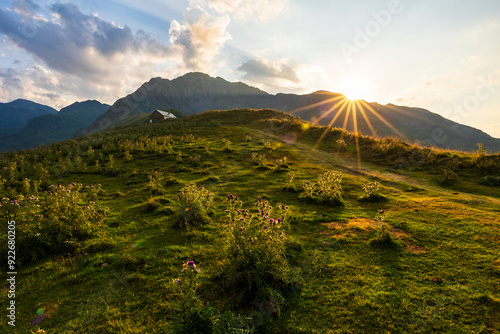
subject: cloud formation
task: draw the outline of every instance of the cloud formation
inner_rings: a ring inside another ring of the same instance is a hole
[[[264,20],[271,18],[277,15],[285,9],[287,4],[288,0],[196,0],[195,2],[205,5],[221,14],[227,14],[238,20],[248,21],[252,21],[257,19]]]
[[[295,67],[290,65],[283,59],[277,62],[273,62],[269,60],[258,58],[254,58],[243,63],[237,70],[244,73],[241,79],[264,90],[271,91],[285,87],[291,90],[299,89],[303,85],[301,74],[302,69],[299,67]]]
[[[170,41],[174,47],[181,51],[185,67],[190,70],[210,72],[212,60],[216,57],[224,43],[232,38],[226,29],[230,22],[229,16],[216,17],[209,14],[200,7],[197,6],[193,8],[188,8],[184,14],[184,24],[181,24],[175,20],[172,21],[169,32],[170,36]]]
[[[171,77],[183,74],[188,70],[211,72],[211,66],[225,42],[231,38],[226,29],[230,20],[228,16],[216,17],[209,14],[199,7],[187,8],[183,23],[172,21],[169,33],[171,45],[160,42],[142,30],[135,32],[126,26],[122,27],[102,19],[96,14],[84,14],[75,4],[58,2],[48,7],[42,7],[29,0],[13,0],[13,8],[0,8],[0,33],[5,36],[4,41],[12,48],[22,50],[31,55],[36,65],[23,68],[0,68],[0,91],[2,100],[10,100],[22,97],[57,107],[61,107],[68,103],[87,98],[93,98],[109,103],[133,91],[152,77],[161,76]]]
[[[104,76],[110,75],[108,63],[113,61],[114,56],[130,52],[147,54],[153,56],[167,56],[169,52],[168,47],[162,45],[143,32],[133,34],[129,27],[119,27],[103,20],[96,15],[84,15],[76,5],[56,3],[50,7],[51,18],[38,15],[36,11],[40,8],[29,0],[17,1],[19,6],[14,8],[18,18],[5,10],[0,10],[0,32],[6,35],[9,41],[16,46],[23,49],[36,58],[41,60],[52,69],[85,78],[94,79],[100,79]]]

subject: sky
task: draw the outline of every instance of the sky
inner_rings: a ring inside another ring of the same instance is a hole
[[[500,139],[500,1],[496,0],[275,0],[77,0],[0,0],[0,103],[24,98],[59,109],[77,101],[93,99],[110,104],[132,92],[153,77],[172,79],[189,72],[201,72],[233,82],[240,81],[273,94],[282,93],[306,94],[319,90],[326,90],[372,102],[387,103],[424,108],[460,123],[475,127]]]

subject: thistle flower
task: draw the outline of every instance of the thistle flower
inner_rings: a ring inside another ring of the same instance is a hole
[[[182,281],[178,278],[177,277],[174,281],[177,286],[180,286],[182,283]]]
[[[194,261],[189,261],[187,264],[189,268],[194,270],[195,268],[196,270],[196,266],[194,262]]]
[[[278,218],[277,221],[279,223],[283,222],[282,221],[282,219]]]
[[[378,213],[381,214],[385,213],[385,210],[383,209],[381,210],[379,210]]]
[[[272,218],[270,220],[271,225],[272,224],[273,224],[275,220]]]

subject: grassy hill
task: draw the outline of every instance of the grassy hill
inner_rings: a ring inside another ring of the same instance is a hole
[[[212,111],[180,119],[118,128],[28,151],[1,154],[0,219],[16,221],[17,284],[16,288],[16,329],[20,334],[44,330],[48,333],[250,333],[495,333],[500,331],[500,186],[500,154],[468,153],[422,148],[390,138],[381,140],[311,124],[276,110],[246,110]],[[1,236],[2,263],[6,264],[7,230],[4,223]],[[8,285],[0,296],[2,305],[9,303]],[[2,321],[0,332],[12,332],[12,327]]]

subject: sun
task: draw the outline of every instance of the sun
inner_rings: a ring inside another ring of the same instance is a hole
[[[362,78],[358,77],[349,77],[341,82],[338,89],[338,93],[343,94],[347,99],[352,100],[366,100],[371,98],[371,92],[370,87],[366,80]]]

